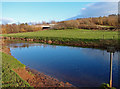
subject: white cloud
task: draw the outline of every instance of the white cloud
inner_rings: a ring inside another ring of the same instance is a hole
[[[101,16],[103,16],[113,14],[117,14],[118,12],[118,3],[116,2],[101,2],[97,3],[93,3],[89,5],[88,6],[87,8],[81,11],[81,15],[79,16],[88,17]]]
[[[111,14],[118,14],[118,3],[116,2],[95,2],[97,3],[93,2],[95,3],[91,3],[85,6],[88,6],[86,8],[82,8],[80,14],[74,17],[67,19],[68,20],[80,18],[94,17],[105,16],[107,16]]]
[[[85,10],[87,8],[82,8],[82,10]]]
[[[0,23],[4,24],[8,24],[15,23],[15,20],[11,18],[1,18],[0,21]]]

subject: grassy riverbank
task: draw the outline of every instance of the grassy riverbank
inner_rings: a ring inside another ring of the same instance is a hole
[[[116,31],[95,30],[91,30],[79,29],[67,29],[65,30],[48,30],[33,32],[19,33],[7,34],[3,34],[4,37],[9,37],[18,38],[22,40],[38,42],[54,44],[60,45],[77,46],[84,47],[101,48],[105,48],[105,49],[109,46],[113,46],[117,48],[117,49],[119,48],[118,41],[118,32]]]
[[[30,87],[30,85],[16,74],[13,70],[14,69],[20,68],[24,68],[25,66],[26,65],[22,64],[16,59],[12,56],[4,53],[2,52],[0,52],[1,55],[2,53],[2,87]]]

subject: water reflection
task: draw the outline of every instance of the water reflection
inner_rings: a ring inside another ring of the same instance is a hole
[[[75,47],[61,46],[50,45],[37,43],[12,43],[7,46],[10,47],[11,53],[12,55],[24,64],[32,68],[51,76],[58,78],[58,79],[63,81],[67,81],[71,83],[76,86],[80,86],[87,87],[85,86],[92,87],[100,86],[100,84],[105,83],[109,83],[110,64],[110,60],[109,52],[108,52],[105,50],[103,50],[88,48]],[[117,86],[118,82],[118,64],[117,66],[118,58],[118,53],[116,52],[114,53],[113,62],[113,86]]]

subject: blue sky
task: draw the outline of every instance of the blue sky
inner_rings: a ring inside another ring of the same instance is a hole
[[[23,22],[36,21],[47,21],[54,20],[58,21],[60,20],[64,20],[68,18],[72,17],[80,13],[80,9],[83,8],[85,8],[88,3],[84,2],[86,3],[80,3],[74,2],[76,3],[68,2],[15,2],[17,3],[9,2],[4,2],[2,5],[2,13],[3,17],[4,17],[8,18],[6,17],[12,18],[17,21]]]
[[[59,21],[65,20],[69,18],[78,16],[80,17],[97,16],[106,15],[114,13],[118,12],[117,11],[117,2],[116,4],[110,3],[91,2],[2,2],[2,19],[3,23],[14,23],[18,22],[22,23],[29,22],[40,22],[44,21],[48,22],[52,20]],[[102,9],[103,8],[105,9]]]

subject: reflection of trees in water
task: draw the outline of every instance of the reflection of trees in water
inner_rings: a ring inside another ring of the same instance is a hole
[[[28,47],[26,48],[34,46],[38,46],[46,48],[47,47],[56,48],[56,46],[55,45],[51,45],[38,43],[8,43],[8,45],[7,43],[8,47],[15,48],[23,48]]]

